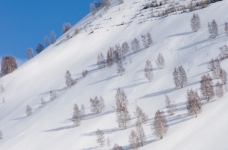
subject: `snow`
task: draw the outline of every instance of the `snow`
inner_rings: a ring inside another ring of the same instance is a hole
[[[136,128],[134,115],[135,105],[139,105],[149,117],[148,123],[143,125],[148,143],[139,149],[180,150],[212,150],[217,149],[221,150],[228,149],[227,141],[228,135],[228,110],[227,94],[221,99],[215,98],[209,103],[204,102],[201,115],[200,113],[197,118],[187,115],[187,111],[185,106],[187,89],[194,89],[200,93],[200,86],[199,82],[202,75],[208,73],[207,64],[211,59],[217,57],[219,53],[219,48],[226,44],[228,39],[224,31],[224,23],[228,21],[227,11],[228,1],[223,1],[212,4],[206,8],[187,13],[173,15],[158,19],[148,17],[151,9],[141,10],[144,1],[140,0],[135,4],[130,0],[125,0],[124,4],[118,5],[114,2],[109,10],[100,18],[93,19],[92,15],[88,15],[57,40],[56,44],[50,46],[41,53],[21,66],[14,72],[0,79],[0,83],[4,86],[5,90],[0,96],[0,101],[4,96],[6,104],[0,104],[0,129],[3,133],[3,138],[0,142],[0,150],[67,150],[110,149],[116,143],[125,149],[129,149],[128,137],[131,130]],[[118,76],[116,72],[116,64],[110,68],[98,69],[96,63],[98,54],[102,52],[105,57],[110,46],[114,46],[118,43],[128,42],[130,47],[132,39],[136,37],[141,41],[141,34],[145,34],[151,32],[154,42],[152,46],[135,54],[130,52],[124,63],[126,71],[123,76]],[[165,110],[165,94],[169,95],[170,99],[176,102],[179,111],[173,116],[168,116],[167,119],[170,126],[167,134],[161,141],[152,135],[151,126],[156,110]],[[116,89],[120,87],[124,89],[129,99],[129,109],[132,120],[129,128],[125,130],[119,130],[114,109]],[[187,72],[188,85],[181,89],[175,88],[172,75],[174,68],[182,65]],[[85,105],[86,116],[79,127],[74,127],[71,119],[75,102],[78,106]],[[89,99],[97,96],[103,96],[106,106],[103,112],[97,115],[90,112],[90,104]],[[95,130],[102,130],[106,138],[110,138],[111,146],[100,148],[96,142]],[[219,36],[215,39],[209,39],[207,28],[207,23],[215,19],[218,24]],[[197,13],[201,20],[201,29],[195,33],[191,32],[190,21],[193,13]],[[153,63],[154,75],[152,82],[148,82],[144,75],[144,68],[147,59]],[[78,83],[70,88],[65,85],[65,74],[68,69],[71,73],[73,78],[78,79]],[[81,27],[90,22],[87,33],[83,30],[77,35],[68,40],[64,40],[69,32],[72,36],[75,28]],[[166,65],[164,69],[158,69],[154,60],[160,52],[164,55]],[[53,101],[48,100],[50,90],[57,92],[58,98]],[[33,114],[28,118],[25,112],[27,104],[33,108]],[[227,60],[221,62],[221,67],[228,71]],[[85,68],[90,73],[83,79],[81,74]],[[47,105],[40,108],[41,98],[47,101]],[[134,18],[141,12],[145,16]],[[128,24],[115,26],[123,22]],[[95,33],[89,34],[91,28]],[[140,23],[141,19],[146,22]],[[132,63],[128,62],[131,57]]]

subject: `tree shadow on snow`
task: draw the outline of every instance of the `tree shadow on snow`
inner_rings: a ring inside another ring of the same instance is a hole
[[[173,87],[175,88],[170,88],[166,90],[156,92],[149,94],[143,95],[145,96],[138,98],[140,99],[149,98],[150,97],[154,97],[167,94],[180,89],[181,88]],[[185,87],[184,85],[184,88],[195,84],[199,83],[199,81],[198,81],[191,83],[186,85]]]
[[[108,81],[114,78],[118,77],[118,75],[114,75],[105,79],[100,80],[89,84],[87,85],[91,85],[96,84],[101,82]]]
[[[99,114],[92,113],[88,114],[85,114],[85,118],[82,120],[87,120],[95,118],[109,114],[116,112],[114,110],[110,110]]]
[[[149,140],[144,143],[144,147],[145,146],[152,143],[159,141],[161,139],[152,139],[154,140]],[[121,147],[125,150],[131,150],[131,146],[130,145],[126,145]],[[140,145],[138,149],[141,149],[139,148],[143,146],[141,146]]]
[[[27,118],[27,116],[23,116],[25,117],[20,117],[13,119],[10,120],[21,120],[25,118]]]
[[[221,36],[219,37],[218,37],[214,39],[207,38],[203,40],[190,44],[186,46],[181,47],[177,50],[182,50],[190,48],[197,47],[197,50],[201,50],[200,49],[208,47],[213,45],[216,44],[227,41],[228,37],[226,36]],[[204,45],[200,45],[204,43],[205,43]]]
[[[173,37],[178,36],[187,35],[193,33],[192,30],[191,32],[187,32],[179,33],[167,36],[169,37]]]
[[[100,147],[98,146],[93,146],[95,147],[91,147],[82,149],[83,150],[91,150],[98,149]]]
[[[53,129],[43,131],[46,132],[50,132],[59,131],[66,130],[74,128],[74,126],[72,125],[68,126],[65,126]]]
[[[151,82],[147,82],[143,81],[145,82],[141,82],[129,85],[116,88],[112,89],[113,90],[117,90],[119,88],[125,89],[132,88],[136,86],[138,86],[144,84],[149,83]]]

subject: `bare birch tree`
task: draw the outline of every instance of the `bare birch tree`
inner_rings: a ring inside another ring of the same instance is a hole
[[[120,146],[116,144],[115,144],[112,150],[122,150],[124,149]]]
[[[34,53],[32,48],[28,48],[27,53],[27,59],[29,60],[33,58],[34,57]]]
[[[77,104],[74,104],[73,112],[72,116],[72,120],[73,122],[75,127],[76,127],[80,126],[81,122],[81,118],[82,120],[81,116],[81,112],[78,107]]]
[[[168,110],[169,115],[174,115],[176,111],[176,109],[175,102],[172,102],[168,96],[169,95],[165,95],[166,99],[166,107]]]
[[[140,44],[137,38],[134,38],[131,44],[132,46],[133,53],[134,51],[135,53],[139,51],[140,51]]]
[[[45,36],[44,39],[45,46],[47,47],[51,44],[50,43],[48,36]]]
[[[147,59],[144,71],[145,72],[145,76],[149,81],[150,83],[152,81],[153,75],[153,70],[151,62],[148,60]]]
[[[42,98],[41,99],[41,107],[44,107],[46,105],[46,101]]]
[[[103,147],[105,142],[104,135],[102,131],[98,129],[97,129],[96,133],[97,137],[97,143],[101,146]]]
[[[146,138],[144,130],[141,123],[139,122],[137,122],[136,125],[136,129],[139,141],[140,145],[143,146],[144,146],[144,145],[146,142]]]
[[[200,85],[201,92],[203,97],[208,101],[209,101],[213,98],[214,94],[214,90],[213,86],[212,79],[208,73],[207,75],[203,75],[201,78]]]
[[[72,79],[70,72],[67,70],[65,77],[67,87],[70,87],[74,85],[74,83],[75,85],[77,81]]]
[[[192,18],[191,19],[191,26],[193,31],[196,32],[200,29],[201,25],[200,23],[200,19],[198,15],[194,13]]]
[[[0,139],[3,139],[3,134],[1,130],[0,131]]]
[[[221,68],[220,63],[217,57],[214,61],[214,68],[212,72],[214,78],[219,79],[221,71]]]
[[[121,76],[125,73],[125,69],[123,65],[122,61],[118,61],[117,64],[117,73]]]
[[[51,41],[53,45],[56,41],[56,35],[54,31],[51,31],[50,35],[51,37]]]
[[[166,119],[163,111],[160,111],[158,110],[155,115],[154,122],[152,126],[152,128],[154,131],[154,135],[159,138],[162,139],[167,132],[168,131],[168,127]]]
[[[56,99],[57,97],[57,95],[55,91],[50,91],[50,100],[52,101]]]
[[[137,122],[145,124],[146,122],[147,124],[148,118],[148,117],[142,109],[138,106],[136,106],[136,111],[134,113],[137,119]]]
[[[32,114],[32,108],[28,105],[27,104],[26,111],[27,116],[33,115]]]
[[[127,42],[124,42],[122,45],[122,50],[124,55],[128,53],[129,51],[129,47]]]
[[[85,108],[83,104],[81,106],[81,118],[84,119],[85,117]]]
[[[132,130],[129,136],[129,143],[132,150],[138,150],[139,144],[139,138],[135,130]]]
[[[187,101],[188,99],[187,104],[187,109],[190,115],[195,115],[197,118],[197,115],[201,112],[201,108],[200,97],[199,97],[197,92],[195,90],[195,92],[192,90],[188,90],[187,93]]]
[[[161,69],[165,68],[165,62],[164,58],[160,52],[159,54],[156,61],[157,66]]]
[[[227,36],[228,34],[228,23],[226,21],[225,26],[225,32]]]
[[[222,98],[223,96],[223,85],[218,82],[217,82],[215,86],[215,91],[216,95],[218,98]]]
[[[115,98],[116,98],[116,110],[117,120],[119,127],[119,128],[126,129],[128,125],[130,122],[130,115],[127,108],[128,102],[127,96],[126,95],[124,91],[120,88],[118,88],[117,91]]]

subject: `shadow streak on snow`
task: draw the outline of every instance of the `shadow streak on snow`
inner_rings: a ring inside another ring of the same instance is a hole
[[[187,32],[179,33],[167,36],[169,37],[173,37],[178,36],[187,35],[193,33],[192,30],[191,32]]]
[[[50,93],[50,91],[56,92],[61,92],[69,88],[70,87],[63,87],[63,88],[55,90],[51,90],[47,92],[45,92],[38,95],[42,95]]]
[[[207,71],[202,73],[189,77],[189,78],[193,78],[201,75],[205,75],[211,71]]]
[[[95,118],[106,115],[116,112],[114,110],[110,110],[99,114],[92,113],[88,114],[86,114],[84,119],[82,120],[87,120]]]
[[[108,81],[114,78],[118,77],[118,75],[114,75],[105,79],[100,80],[89,84],[87,85],[91,85],[99,83],[104,81]]]
[[[52,132],[56,131],[67,130],[75,127],[72,125],[68,126],[65,126],[53,129],[43,131],[46,132]]]
[[[130,88],[144,84],[149,83],[151,82],[147,82],[143,81],[145,82],[141,82],[133,84],[120,87],[112,89],[110,90],[117,90],[119,88],[126,89]]]
[[[205,48],[211,46],[215,44],[219,44],[218,43],[227,41],[228,37],[226,36],[221,36],[214,39],[208,38],[207,38],[203,40],[190,44],[186,46],[181,47],[177,50],[182,50],[194,47],[196,47],[200,46],[200,47],[196,49],[199,50],[203,48]],[[204,44],[202,43],[206,43],[206,45],[201,45],[199,44]]]
[[[175,87],[174,88],[170,88],[166,90],[160,91],[153,93],[145,95],[144,96],[139,98],[140,99],[149,98],[150,97],[154,97],[167,94],[177,90],[179,90],[179,88]],[[195,84],[199,83],[199,81],[198,81],[191,83],[185,86],[184,87],[184,88],[190,86],[194,85]]]
[[[95,147],[91,147],[82,149],[83,150],[91,150],[98,149],[100,147],[98,146],[93,146]]]
[[[28,117],[26,116],[22,117],[20,117],[13,119],[10,120],[20,120]]]
[[[154,140],[149,140],[144,143],[144,147],[145,146],[152,143],[159,141],[159,139],[152,139]],[[126,145],[121,147],[125,150],[131,150],[131,146],[130,145]],[[138,149],[141,149],[139,148],[143,146],[141,146],[140,145]]]

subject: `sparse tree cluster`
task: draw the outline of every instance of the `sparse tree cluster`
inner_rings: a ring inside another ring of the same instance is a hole
[[[191,19],[191,27],[194,32],[196,32],[200,29],[201,25],[199,16],[197,16],[199,15],[194,13],[192,18]]]
[[[163,56],[160,52],[159,55],[157,57],[156,63],[159,68],[161,69],[165,68],[165,61]]]
[[[56,99],[57,97],[57,95],[55,91],[50,91],[50,100],[52,101]]]
[[[69,71],[67,71],[65,77],[67,87],[70,87],[77,83],[77,80],[72,79],[71,75]]]
[[[154,130],[154,135],[159,138],[162,139],[167,132],[168,131],[168,127],[167,123],[166,118],[163,111],[160,111],[158,110],[155,115],[154,122],[152,126],[153,132]]]
[[[195,115],[197,118],[197,116],[201,111],[201,107],[200,98],[197,92],[192,90],[188,90],[187,93],[187,101],[188,99],[187,104],[187,109],[190,115]]]
[[[174,115],[176,111],[176,106],[174,101],[172,102],[168,96],[169,95],[165,95],[166,99],[166,107],[168,110],[169,115]]]
[[[174,82],[176,86],[176,87],[180,87],[183,88],[185,84],[186,86],[187,82],[187,76],[185,71],[183,67],[181,66],[179,67],[174,69],[173,76]]]
[[[99,69],[104,68],[105,68],[105,66],[106,62],[104,57],[102,53],[101,53],[99,54],[98,55],[97,60],[97,64]]]
[[[149,81],[150,83],[152,81],[153,75],[153,70],[151,62],[148,60],[147,59],[144,71],[145,72],[145,76]]]
[[[26,111],[27,116],[33,115],[32,114],[32,108],[28,105],[27,104]]]
[[[213,86],[212,79],[208,73],[207,75],[203,75],[201,78],[200,85],[202,96],[208,101],[209,101],[213,98],[214,94],[214,90]]]
[[[212,20],[211,24],[209,21],[208,24],[208,30],[211,38],[216,38],[218,35],[218,26],[215,20]]]
[[[17,64],[16,59],[12,56],[6,56],[2,58],[1,65],[1,71],[2,75],[5,75],[11,73],[15,70],[17,69]]]
[[[99,144],[99,145],[103,147],[105,142],[105,140],[103,132],[101,130],[97,129],[96,133],[97,137],[97,141]]]
[[[128,100],[126,95],[123,89],[119,88],[118,87],[117,92],[115,97],[116,99],[116,107],[117,121],[119,125],[119,128],[124,129],[126,129],[128,125],[130,122],[130,115],[127,108],[128,104]]]
[[[71,24],[69,23],[64,23],[63,26],[62,33],[66,33],[71,27]]]
[[[90,97],[91,109],[90,108],[91,112],[96,113],[97,114],[102,112],[105,106],[105,103],[102,97],[101,96],[99,100],[97,96],[93,99],[91,98]]]

